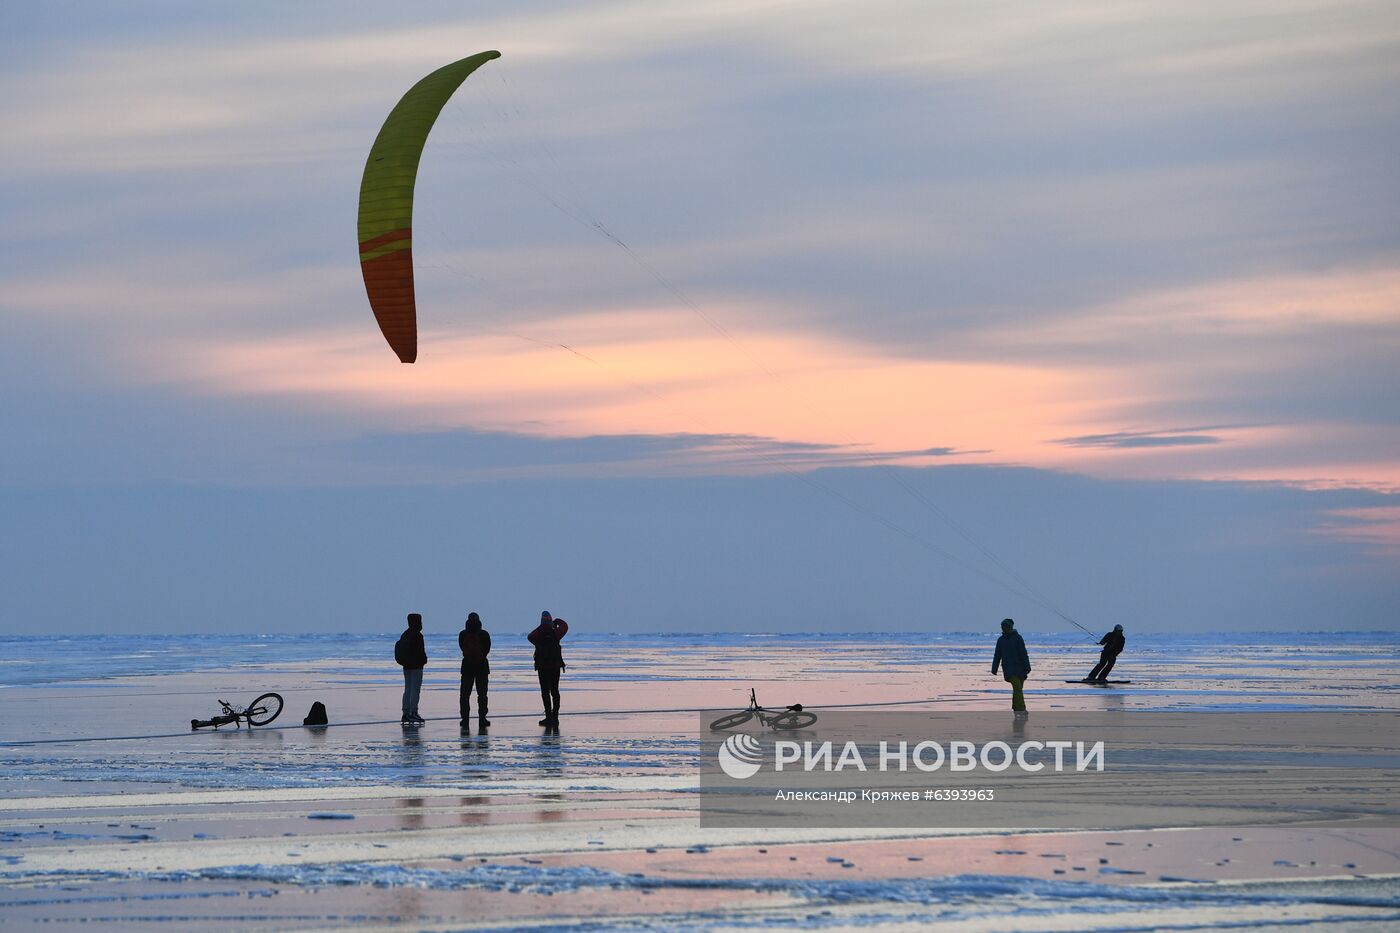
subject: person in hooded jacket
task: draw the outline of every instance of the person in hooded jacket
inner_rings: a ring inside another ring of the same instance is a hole
[[[560,675],[566,668],[559,641],[567,634],[568,626],[565,620],[552,618],[549,611],[541,613],[540,623],[527,637],[534,646],[534,666],[537,672],[544,708],[544,718],[539,721],[540,726],[558,726],[560,698],[559,685]]]
[[[462,655],[461,678],[459,701],[461,725],[464,729],[469,726],[471,691],[475,688],[478,700],[478,726],[483,730],[489,726],[488,711],[488,685],[490,669],[488,658],[491,648],[491,637],[483,627],[478,613],[472,611],[468,616],[463,630],[458,634],[458,642]]]
[[[407,617],[407,627],[395,646],[395,660],[403,669],[405,684],[402,699],[402,722],[406,724],[423,723],[424,719],[419,715],[418,708],[424,669],[428,661],[422,633],[422,618],[420,613],[410,613]]]
[[[997,674],[999,665],[1004,680],[1012,685],[1012,710],[1023,714],[1026,710],[1022,689],[1024,682],[1031,670],[1031,666],[1023,639],[1014,628],[1014,621],[1008,617],[1001,622],[1002,635],[997,639],[991,671],[993,675]]]
[[[1101,682],[1105,681],[1115,664],[1117,656],[1121,653],[1125,645],[1125,638],[1122,625],[1118,624],[1097,643],[1103,647],[1099,661],[1085,680]]]

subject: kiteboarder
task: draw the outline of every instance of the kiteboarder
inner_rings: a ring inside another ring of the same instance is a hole
[[[554,619],[548,611],[543,611],[539,625],[527,637],[534,646],[534,666],[537,672],[544,708],[544,718],[539,721],[539,725],[557,727],[560,701],[559,683],[561,672],[566,669],[559,642],[568,632],[568,624],[562,619]]]
[[[394,657],[403,670],[405,684],[402,699],[402,713],[401,722],[405,724],[420,724],[426,721],[419,715],[418,707],[424,669],[428,661],[422,633],[422,618],[420,613],[410,613],[407,617],[407,628],[395,644]]]
[[[471,693],[474,686],[478,697],[478,726],[483,730],[489,726],[488,713],[488,683],[490,670],[488,658],[491,648],[491,637],[483,627],[478,613],[470,611],[463,629],[458,636],[458,642],[462,655],[461,678],[459,699],[460,725],[464,730],[469,726]]]
[[[1125,638],[1122,624],[1117,624],[1113,630],[1105,634],[1098,643],[1103,647],[1099,661],[1085,680],[1089,682],[1105,682],[1125,644]]]
[[[999,666],[1003,677],[1012,687],[1012,710],[1023,714],[1026,710],[1022,689],[1024,682],[1031,670],[1031,666],[1022,636],[1014,629],[1014,620],[1007,618],[1001,622],[1002,635],[997,640],[991,671],[992,675],[997,675]]]

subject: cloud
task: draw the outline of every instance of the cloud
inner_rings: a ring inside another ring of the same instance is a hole
[[[120,44],[70,21],[5,65],[0,87],[16,104],[1,117],[16,160],[4,191],[15,206],[7,242],[5,312],[36,341],[14,357],[17,383],[63,373],[94,391],[184,395],[200,405],[287,410],[317,424],[310,441],[430,430],[540,439],[725,437],[783,446],[784,464],[916,459],[935,445],[964,458],[1122,475],[1397,484],[1400,448],[1393,364],[1400,347],[1400,266],[1388,155],[1400,134],[1391,64],[1400,28],[1384,5],[1295,4],[1284,17],[1257,3],[1205,13],[1146,4],[1056,4],[1031,11],[981,4],[922,6],[729,1],[681,7],[632,2],[485,8],[470,15],[358,10],[328,24],[319,16],[130,22]],[[423,165],[415,226],[424,362],[407,372],[385,365],[353,265],[354,194],[364,149],[395,95],[432,65],[491,44],[507,52],[454,100]],[[618,443],[624,461],[744,469],[742,451],[710,445]],[[1123,431],[1123,425],[1248,425],[1221,431]],[[630,256],[596,233],[597,220],[630,246]],[[279,434],[265,467],[289,458]],[[736,339],[706,328],[697,307]]]
[[[977,459],[1008,454],[997,442],[1031,435],[1030,424],[1053,422],[1081,390],[1074,374],[989,363],[946,363],[885,357],[876,349],[789,332],[748,330],[741,340],[730,340],[685,308],[631,309],[523,323],[513,330],[467,328],[423,333],[419,361],[411,367],[386,365],[380,338],[367,327],[264,339],[172,340],[152,349],[139,368],[163,370],[167,383],[225,397],[284,398],[318,411],[353,412],[389,428],[524,432],[543,437],[633,436],[771,439],[789,445],[783,462],[796,462],[797,451],[814,465],[856,459],[898,461],[959,453]],[[763,319],[763,309],[725,309],[722,319]],[[736,459],[732,454],[708,461],[720,468]],[[959,440],[929,445],[929,435]]]
[[[1221,443],[1221,437],[1214,435],[1184,433],[1193,429],[1169,430],[1154,432],[1137,432],[1125,431],[1057,439],[1054,443],[1072,447],[1093,447],[1127,449],[1207,445]]]
[[[1400,505],[1388,504],[1333,510],[1329,513],[1332,519],[1319,524],[1318,534],[1359,544],[1375,555],[1389,559],[1400,558]]]
[[[957,458],[963,453],[949,447],[891,451],[731,434],[665,434],[594,435],[554,437],[517,432],[460,429],[410,432],[377,432],[325,443],[315,453],[341,462],[357,473],[378,469],[384,480],[409,483],[479,481],[535,475],[560,476],[664,476],[763,473],[863,465],[893,461],[912,462]]]
[[[1395,422],[1392,364],[1400,332],[1400,272],[1362,268],[1322,276],[1251,279],[1135,296],[1084,310],[1064,321],[1011,328],[992,322],[922,349],[823,333],[797,305],[708,302],[701,307],[720,333],[688,307],[644,306],[558,312],[548,306],[457,309],[428,269],[420,295],[424,353],[415,367],[390,366],[348,266],[306,265],[247,278],[197,255],[177,263],[89,267],[86,277],[13,280],[7,298],[31,320],[43,320],[51,335],[35,341],[75,353],[86,344],[95,356],[85,374],[235,404],[261,398],[337,422],[397,430],[467,430],[559,438],[603,436],[729,436],[813,446],[800,457],[790,450],[781,461],[788,466],[853,461],[907,462],[930,448],[930,436],[972,462],[1014,462],[1115,476],[1269,479],[1321,485],[1362,482],[1393,489],[1400,474],[1400,425]],[[676,447],[664,462],[648,454],[643,469],[748,469],[763,459]],[[523,281],[548,253],[501,251],[493,260],[496,275]],[[1208,427],[1124,430],[1122,424],[1188,419]],[[587,274],[588,253],[567,251],[554,258]]]
[[[1362,268],[1315,276],[1249,279],[1137,296],[1085,310],[1067,320],[1012,330],[1000,325],[949,337],[934,353],[821,334],[794,308],[761,304],[706,305],[705,318],[722,323],[722,334],[687,307],[643,307],[551,316],[546,309],[520,313],[515,325],[482,324],[424,333],[424,355],[411,371],[382,365],[378,336],[370,329],[295,332],[277,338],[162,341],[154,352],[166,362],[141,367],[217,395],[278,395],[308,404],[445,427],[509,431],[526,422],[541,436],[724,434],[820,445],[811,462],[859,444],[892,462],[926,447],[929,433],[970,460],[1023,463],[1123,476],[1271,479],[1326,484],[1347,481],[1400,486],[1400,423],[1396,423],[1392,359],[1400,343],[1400,271]],[[1207,427],[1123,430],[1122,423],[1197,417]]]
[[[549,136],[607,135],[647,122],[675,123],[720,93],[732,96],[798,92],[814,80],[840,85],[877,80],[891,86],[978,81],[1000,86],[1016,117],[1007,126],[1155,119],[1182,113],[1258,111],[1263,106],[1311,108],[1314,120],[1346,119],[1379,105],[1371,92],[1390,83],[1400,35],[1386,3],[1354,3],[1340,16],[1332,4],[1296,3],[1284,17],[1270,3],[1249,3],[1211,12],[1152,4],[1066,3],[1037,8],[976,3],[920,7],[884,0],[864,4],[717,0],[679,7],[627,0],[576,7],[545,6],[442,16],[386,10],[381,17],[339,17],[328,30],[274,28],[251,17],[234,33],[159,23],[120,44],[70,40],[46,44],[48,59],[25,58],[23,71],[0,79],[0,92],[11,102],[2,127],[16,156],[10,170],[111,172],[317,159],[334,150],[361,151],[364,129],[351,124],[383,113],[387,88],[406,88],[428,67],[492,46],[520,64],[521,88],[540,95]],[[1340,111],[1315,105],[1342,95],[1350,106]]]

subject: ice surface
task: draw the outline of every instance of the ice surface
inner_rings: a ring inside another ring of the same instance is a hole
[[[1400,885],[1383,878],[1353,888],[1334,881],[1304,883],[1291,895],[1273,884],[1215,885],[1200,879],[1163,878],[1170,887],[1109,885],[1083,881],[1059,881],[1007,875],[954,875],[935,878],[874,879],[721,878],[652,876],[642,872],[620,872],[585,866],[555,867],[532,864],[477,864],[454,870],[372,863],[264,865],[237,865],[193,871],[128,873],[75,871],[64,873],[50,872],[50,877],[130,879],[164,882],[231,880],[309,887],[363,886],[394,888],[528,892],[561,895],[592,887],[622,890],[692,888],[783,892],[817,901],[836,903],[858,901],[928,904],[1001,896],[1072,900],[1107,900],[1158,904],[1317,903],[1400,909]],[[0,881],[26,877],[24,873],[0,872]]]
[[[0,638],[6,714],[0,728],[0,911],[40,921],[86,916],[81,898],[100,898],[117,915],[156,916],[160,896],[223,903],[229,893],[288,903],[284,917],[342,917],[352,901],[365,916],[399,916],[401,894],[422,895],[424,918],[456,916],[464,892],[487,893],[504,929],[546,916],[557,928],[583,928],[619,911],[684,930],[748,925],[799,928],[978,922],[995,929],[1084,927],[1079,920],[1124,927],[1400,922],[1400,888],[1394,880],[1327,877],[1394,870],[1393,839],[1213,836],[1183,831],[1085,841],[1073,834],[984,837],[977,843],[929,834],[862,837],[822,831],[709,837],[696,831],[696,716],[690,709],[745,706],[751,684],[766,704],[909,703],[984,710],[1007,706],[1006,685],[987,675],[994,634],[838,636],[630,636],[572,633],[561,730],[554,736],[536,727],[538,697],[524,636],[495,627],[490,734],[458,730],[454,635],[430,632],[421,731],[397,726],[399,674],[389,659],[394,636]],[[1136,684],[1114,694],[1056,682],[1091,665],[1098,651],[1080,635],[1027,633],[1039,676],[1027,684],[1031,709],[1400,709],[1400,635],[1133,636],[1119,669]],[[272,727],[189,733],[188,721],[267,690],[282,692],[288,707]],[[328,703],[332,727],[306,730],[299,719],[314,699]]]

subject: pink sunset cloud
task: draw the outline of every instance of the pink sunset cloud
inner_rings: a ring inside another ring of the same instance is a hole
[[[1326,276],[1254,279],[1136,298],[1081,313],[1049,332],[970,336],[950,343],[954,358],[891,353],[889,348],[808,330],[759,328],[751,321],[792,319],[779,311],[738,305],[705,312],[728,323],[722,334],[688,309],[637,309],[555,316],[497,331],[425,332],[418,364],[391,366],[373,325],[271,338],[197,341],[159,355],[179,362],[172,377],[205,392],[281,397],[294,404],[355,413],[400,430],[472,428],[556,437],[682,433],[744,436],[856,450],[890,462],[921,463],[910,451],[946,446],[964,462],[996,462],[1075,470],[1105,476],[1279,481],[1302,484],[1400,487],[1400,457],[1379,456],[1375,427],[1312,419],[1209,422],[1195,432],[1149,413],[1173,405],[1212,414],[1211,384],[1258,378],[1275,367],[1284,374],[1310,342],[1339,331],[1396,326],[1400,273],[1386,269]],[[1019,347],[1001,360],[986,349],[994,338]],[[1078,359],[1077,344],[1104,346],[1091,364]],[[1193,346],[1193,367],[1182,369],[1175,349]],[[1258,353],[1242,352],[1240,341],[1258,343]]]

